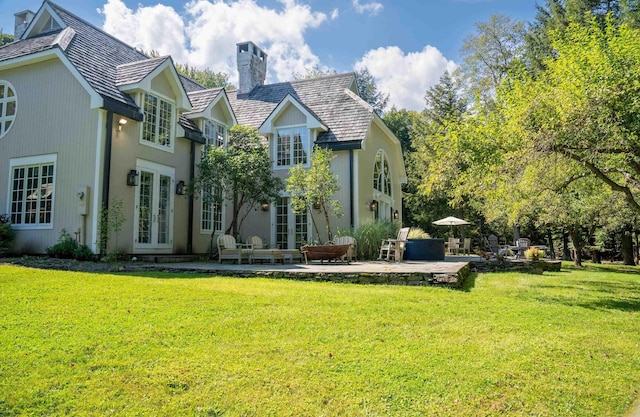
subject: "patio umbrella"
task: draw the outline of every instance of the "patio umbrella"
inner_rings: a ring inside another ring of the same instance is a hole
[[[440,226],[449,226],[450,230],[450,233],[452,233],[452,226],[467,225],[471,224],[468,221],[454,217],[450,216],[433,222],[433,224]]]

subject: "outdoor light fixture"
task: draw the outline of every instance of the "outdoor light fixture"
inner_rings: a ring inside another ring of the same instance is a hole
[[[398,219],[399,217],[399,211],[397,210],[396,209],[393,213],[393,217],[394,219]]]
[[[120,118],[118,122],[118,129],[119,131],[123,128],[121,127],[127,124],[127,119],[123,118]]]
[[[181,180],[182,181],[178,181],[176,185],[176,194],[179,195],[185,195],[186,193],[186,187],[185,182]]]
[[[128,174],[127,175],[127,185],[130,186],[138,186],[139,182],[139,175],[137,171],[135,170],[130,170]]]
[[[313,206],[314,209],[316,210],[320,210],[321,206],[320,201],[314,201]]]
[[[369,203],[369,207],[371,211],[377,211],[378,205],[378,201],[374,200],[373,200]]]
[[[261,204],[261,210],[267,212],[265,211],[269,211],[269,208],[270,206],[268,202],[264,202],[262,203]]]

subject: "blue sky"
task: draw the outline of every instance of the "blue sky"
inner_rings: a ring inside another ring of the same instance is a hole
[[[345,72],[366,66],[377,79],[380,89],[391,94],[391,102],[397,106],[420,110],[425,90],[437,82],[444,69],[452,70],[460,62],[459,51],[466,37],[474,32],[476,23],[487,21],[492,14],[505,14],[516,20],[533,21],[537,0],[234,0],[193,0],[188,2],[172,0],[56,0],[57,4],[134,46],[172,55],[175,61],[226,72],[235,80],[235,43],[248,40],[253,41],[268,52],[268,82],[285,81],[313,66]],[[9,33],[13,33],[13,14],[26,9],[37,11],[41,4],[40,0],[0,0],[0,28]]]

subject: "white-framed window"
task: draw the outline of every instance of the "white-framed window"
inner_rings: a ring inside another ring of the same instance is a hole
[[[206,150],[210,149],[210,147],[224,147],[226,143],[227,131],[225,126],[219,123],[216,123],[210,120],[205,120],[203,127],[203,134],[206,140],[205,149]]]
[[[150,93],[144,93],[142,96],[142,107],[144,115],[144,119],[142,126],[141,142],[147,144],[153,145],[165,150],[172,150],[174,142],[174,121],[175,107],[174,103],[166,99]]]
[[[17,108],[17,98],[15,89],[8,81],[0,80],[0,138],[2,138],[9,130],[13,124],[16,116]]]
[[[275,159],[277,167],[286,168],[300,164],[307,165],[309,161],[309,151],[310,147],[309,130],[305,127],[290,127],[290,128],[277,129],[275,143]]]
[[[201,207],[201,233],[212,233],[218,231],[222,231],[223,223],[223,204],[203,200]],[[216,193],[214,188],[212,194]]]
[[[391,171],[390,173],[388,158],[385,152],[381,150],[379,150],[376,155],[374,170],[373,181],[373,189],[381,193],[390,197],[392,196],[391,179]]]
[[[10,194],[8,210],[13,227],[21,229],[49,229],[53,227],[53,213],[55,190],[55,171],[57,156],[53,154],[22,158],[15,158],[10,160]]]

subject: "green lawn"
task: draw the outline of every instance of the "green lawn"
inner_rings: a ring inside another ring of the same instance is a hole
[[[535,276],[512,273],[479,275],[466,291],[390,286],[369,286],[151,273],[132,275],[93,274],[50,271],[0,265],[0,415],[66,415],[321,416],[481,416],[485,415],[568,416],[622,416],[640,394],[640,269],[632,268],[623,273],[612,270],[572,270]]]

